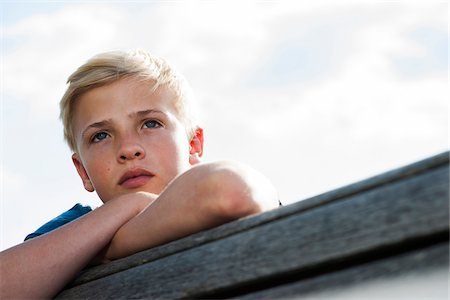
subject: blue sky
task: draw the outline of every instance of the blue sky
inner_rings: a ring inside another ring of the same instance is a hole
[[[79,65],[96,53],[113,49],[143,48],[167,59],[187,77],[196,93],[206,137],[205,160],[228,159],[243,161],[264,173],[274,182],[284,203],[289,204],[426,157],[448,149],[448,3],[440,1],[260,1],[182,1],[21,2],[1,2],[2,20],[1,151],[2,193],[1,250],[20,242],[24,236],[77,202],[97,206],[101,204],[95,195],[85,192],[70,159],[70,153],[62,138],[62,127],[58,119],[58,102],[64,91],[66,78]]]

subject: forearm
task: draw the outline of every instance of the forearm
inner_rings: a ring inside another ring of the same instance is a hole
[[[278,203],[278,198],[275,190],[271,184],[266,178],[250,169],[219,163],[213,163],[194,168],[174,180],[158,198],[140,214],[132,219],[119,229],[107,249],[106,256],[111,259],[115,259],[177,239],[199,231],[214,227],[244,216],[277,207]]]
[[[84,267],[94,258],[97,253],[107,245],[117,230],[140,211],[136,207],[118,199],[118,201],[111,201],[90,213],[51,232],[8,249],[0,253],[0,298],[49,298],[54,296]]]
[[[198,231],[224,223],[226,221],[217,219],[213,223],[211,218],[203,218],[206,220],[200,221],[198,217],[200,216],[198,207],[182,207],[183,203],[174,203],[177,202],[188,202],[189,195],[182,198],[173,198],[171,193],[163,193],[158,199],[139,215],[132,219],[119,229],[108,246],[105,255],[107,259],[112,260],[127,256],[143,250],[151,248],[185,236]]]

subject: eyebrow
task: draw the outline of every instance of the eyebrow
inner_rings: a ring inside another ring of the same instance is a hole
[[[131,118],[138,116],[136,117],[143,117],[150,114],[162,114],[166,116],[166,113],[163,112],[159,110],[151,109],[147,109],[149,110],[146,110],[134,112],[128,115]]]
[[[98,121],[100,122],[95,122],[87,126],[82,133],[83,138],[85,136],[87,131],[93,128],[95,129],[99,128],[103,128],[109,126],[113,123],[111,119],[106,119],[108,120]],[[131,113],[127,116],[130,118],[137,117],[142,117],[146,116],[150,114],[163,114],[161,115],[167,116],[167,114],[159,110],[152,109],[148,109],[148,110],[139,111]]]
[[[103,128],[110,125],[113,122],[109,119],[105,120],[93,123],[89,125],[83,130],[82,134],[83,138],[85,136],[87,131],[93,128],[95,129],[98,128]]]

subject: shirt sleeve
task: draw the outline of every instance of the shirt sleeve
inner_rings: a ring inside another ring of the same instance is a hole
[[[40,227],[34,232],[26,236],[25,241],[31,239],[49,232],[62,226],[65,224],[70,222],[92,211],[92,208],[89,206],[84,206],[78,203],[72,208],[46,223]]]

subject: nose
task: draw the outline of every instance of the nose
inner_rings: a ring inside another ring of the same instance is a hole
[[[129,138],[121,142],[118,153],[117,158],[120,163],[124,163],[124,162],[136,159],[143,159],[145,156],[145,149],[136,141],[132,139]]]

